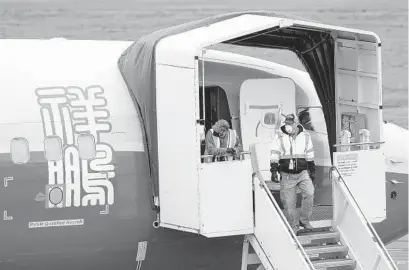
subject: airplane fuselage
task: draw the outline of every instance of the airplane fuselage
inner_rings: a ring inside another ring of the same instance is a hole
[[[158,216],[151,199],[155,183],[151,182],[140,121],[129,92],[117,68],[117,61],[122,52],[133,43],[124,41],[71,41],[55,39],[51,40],[0,40],[1,101],[0,112],[0,178],[3,182],[0,186],[0,208],[4,216],[0,220],[0,269],[6,269],[133,269],[239,269],[243,236],[211,238],[151,226]],[[406,164],[390,162],[386,174],[387,219],[375,226],[380,236],[386,243],[407,234],[407,167],[406,156],[393,145],[399,142],[391,140],[397,136],[406,137],[408,132],[390,124],[384,124],[387,157],[403,160]],[[272,63],[238,55],[213,52],[217,56],[235,62],[234,66],[239,69],[251,64],[258,63],[257,71],[276,77],[289,77],[298,85],[297,89],[309,97],[310,103],[299,105],[320,106],[311,81],[307,73]],[[327,176],[331,164],[326,134],[312,134],[316,147],[317,179],[316,204],[331,205],[331,183]],[[92,158],[86,159],[91,147],[84,142],[82,146],[78,143],[80,136],[91,135],[96,151]],[[175,153],[175,159],[184,160]],[[61,140],[51,140],[45,145],[48,138]],[[176,133],[179,124],[175,121]]]

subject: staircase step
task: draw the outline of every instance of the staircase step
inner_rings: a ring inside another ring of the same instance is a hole
[[[337,269],[341,269],[346,270],[355,269],[356,265],[356,264],[355,260],[349,259],[334,259],[330,260],[324,260],[312,261],[313,265],[316,270],[322,270],[326,269],[330,270]]]
[[[310,246],[304,248],[304,249],[311,260],[316,259],[330,258],[339,257],[345,257],[348,253],[348,246],[338,245],[335,244],[333,245]]]
[[[301,235],[314,233],[323,232],[327,232],[334,231],[334,229],[330,226],[328,227],[319,227],[311,229],[299,229],[297,233],[297,235]]]
[[[297,236],[298,239],[303,246],[306,245],[319,245],[325,243],[335,243],[340,241],[340,233],[335,231],[333,232],[321,232],[317,233],[305,234]]]

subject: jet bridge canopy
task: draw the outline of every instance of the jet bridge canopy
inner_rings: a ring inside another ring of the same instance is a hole
[[[161,193],[160,199],[161,215],[170,224],[188,231],[200,231],[200,202],[199,175],[203,168],[200,161],[198,130],[199,110],[197,93],[199,88],[199,61],[205,48],[218,43],[226,43],[244,46],[289,49],[297,54],[309,73],[313,82],[322,105],[327,125],[330,146],[336,144],[337,125],[339,121],[336,117],[336,100],[340,95],[336,93],[335,54],[337,39],[352,40],[359,44],[372,44],[376,46],[381,43],[374,33],[326,25],[270,12],[243,12],[220,15],[158,31],[137,41],[126,50],[119,59],[118,65],[141,117],[146,152],[149,163],[154,196],[159,194],[159,178]],[[177,200],[166,201],[169,194],[177,195]],[[380,53],[376,64],[380,68]],[[380,78],[378,78],[379,93],[381,92]],[[176,210],[180,215],[174,215]]]

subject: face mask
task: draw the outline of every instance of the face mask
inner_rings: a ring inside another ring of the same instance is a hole
[[[288,133],[292,133],[293,129],[294,128],[290,125],[285,125],[285,131]]]
[[[226,133],[226,132],[227,131],[223,130],[222,131],[218,133],[218,137],[223,138],[225,137]]]

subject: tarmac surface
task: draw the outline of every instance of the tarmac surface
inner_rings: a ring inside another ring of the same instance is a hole
[[[397,265],[398,269],[401,270],[407,270],[409,269],[408,248],[408,235],[405,236],[390,244],[386,246],[390,254]]]

